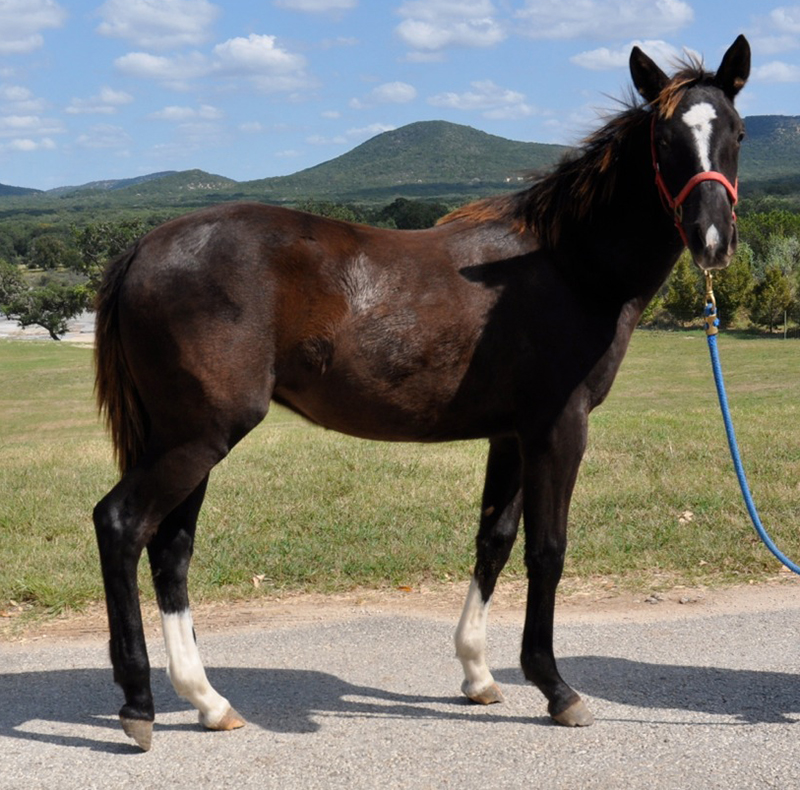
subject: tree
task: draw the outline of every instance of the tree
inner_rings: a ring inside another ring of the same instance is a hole
[[[398,198],[375,215],[375,221],[386,224],[392,222],[397,229],[422,229],[434,226],[440,218],[449,212],[449,207],[441,203],[427,201],[411,200],[404,198]]]
[[[63,268],[79,268],[79,255],[76,249],[67,245],[64,240],[54,235],[49,234],[36,237],[30,245],[27,257],[28,267],[51,271]]]
[[[669,279],[667,292],[664,301],[664,307],[674,319],[680,322],[690,321],[702,315],[704,299],[704,290],[700,274],[692,261],[689,252],[685,251],[679,259]]]
[[[121,254],[138,238],[149,229],[141,219],[128,219],[115,222],[107,221],[92,223],[82,228],[73,228],[73,238],[80,256],[74,265],[75,269],[86,276],[88,280],[87,286],[89,293],[94,293],[98,286],[107,262]]]
[[[785,314],[793,307],[794,297],[790,279],[776,266],[772,266],[766,270],[764,280],[755,286],[751,311],[751,316],[754,323],[769,327],[769,332],[773,331],[775,326],[783,322]]]
[[[85,286],[69,286],[50,284],[43,288],[27,289],[18,292],[7,303],[3,303],[0,309],[11,319],[16,321],[23,327],[38,325],[46,329],[53,340],[60,340],[60,336],[67,332],[67,322],[81,313],[88,305],[88,295]]]
[[[5,306],[13,301],[22,293],[26,290],[24,280],[18,267],[13,265],[0,258],[0,312],[7,313]]]
[[[723,326],[728,326],[734,322],[739,311],[749,306],[754,284],[752,269],[753,251],[746,242],[740,242],[736,252],[728,268],[714,273],[714,292],[718,310],[719,319]]]

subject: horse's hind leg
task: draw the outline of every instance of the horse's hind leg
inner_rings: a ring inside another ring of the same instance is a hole
[[[167,657],[167,673],[177,693],[197,707],[200,722],[209,729],[228,730],[243,726],[245,722],[225,698],[216,692],[207,679],[196,643],[187,590],[187,576],[192,554],[197,518],[203,501],[208,481],[207,476],[190,496],[165,518],[147,548],[161,617]]]
[[[491,441],[483,494],[480,526],[476,541],[477,555],[475,569],[463,611],[455,634],[456,654],[462,664],[465,677],[461,689],[470,700],[482,704],[501,702],[503,697],[489,670],[486,660],[486,628],[489,608],[498,576],[507,561],[517,533],[522,507],[521,480],[521,458],[519,444],[515,438],[506,438]]]
[[[115,680],[123,690],[126,701],[119,714],[124,731],[144,750],[149,749],[154,718],[154,708],[150,680],[150,669],[138,600],[137,568],[142,551],[156,533],[161,522],[203,482],[212,466],[224,456],[227,450],[201,442],[174,445],[170,450],[149,451],[96,506],[93,514],[105,589],[110,631],[110,653]]]

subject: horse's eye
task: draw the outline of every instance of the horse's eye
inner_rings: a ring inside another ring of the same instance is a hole
[[[744,131],[740,131],[737,138],[737,141],[740,145],[744,139],[746,135]]]

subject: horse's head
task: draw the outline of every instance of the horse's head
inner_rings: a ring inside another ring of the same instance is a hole
[[[703,270],[727,267],[735,250],[737,242],[736,218],[733,208],[737,198],[737,177],[739,148],[744,135],[744,125],[733,105],[733,100],[748,79],[750,68],[750,47],[744,36],[740,36],[726,53],[716,74],[708,74],[699,69],[687,69],[671,79],[646,55],[636,46],[631,53],[630,66],[634,85],[653,109],[651,148],[657,183],[665,203],[674,211],[676,225],[696,264]]]

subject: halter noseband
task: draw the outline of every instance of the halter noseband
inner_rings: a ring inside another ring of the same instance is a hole
[[[662,176],[658,159],[655,135],[656,120],[657,116],[654,111],[651,126],[651,145],[652,161],[655,174],[655,181],[662,201],[668,209],[672,211],[675,225],[685,246],[689,246],[685,230],[682,225],[683,213],[683,204],[688,196],[699,183],[706,181],[713,181],[723,184],[734,207],[738,201],[738,177],[734,186],[723,173],[716,171],[705,171],[695,174],[680,191],[677,196],[673,198]],[[736,222],[736,215],[732,208],[732,220]]]

